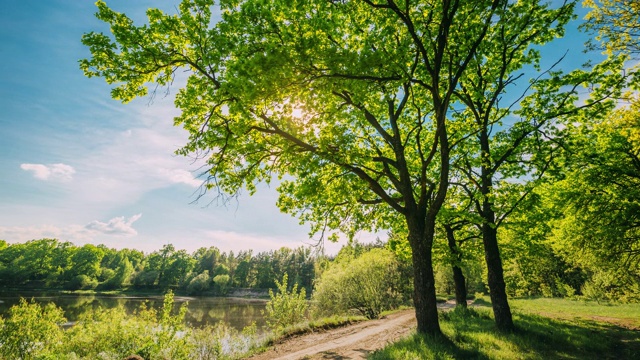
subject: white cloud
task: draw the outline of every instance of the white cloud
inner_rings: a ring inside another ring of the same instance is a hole
[[[159,172],[160,175],[168,180],[172,183],[181,184],[185,184],[189,186],[197,188],[202,185],[203,181],[196,179],[191,172],[183,169],[160,169]]]
[[[285,238],[286,237],[267,236],[258,234],[246,233],[240,233],[232,231],[213,230],[211,231],[205,231],[205,238],[203,243],[210,244],[207,246],[215,246],[224,251],[236,251],[253,249],[254,253],[265,251],[274,250],[284,246],[292,248],[309,244],[304,242]]]
[[[133,223],[139,219],[143,214],[137,214],[126,220],[124,216],[120,217],[113,218],[107,222],[102,222],[95,220],[85,226],[86,229],[96,232],[109,235],[133,236],[137,235],[137,231],[132,227]]]
[[[69,241],[78,244],[84,244],[92,241],[92,232],[79,225],[73,225],[62,227],[51,225],[39,225],[24,227],[17,226],[11,227],[6,227],[0,226],[0,238],[12,242],[24,242],[35,239],[51,238],[58,239],[62,241]]]
[[[72,166],[61,163],[51,164],[47,165],[41,164],[35,164],[25,163],[20,165],[21,169],[22,169],[28,172],[32,172],[34,177],[41,180],[53,180],[68,181],[72,180],[75,170]]]

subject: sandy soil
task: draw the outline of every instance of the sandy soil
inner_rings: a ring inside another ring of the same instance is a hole
[[[389,343],[393,342],[404,336],[408,335],[416,326],[415,311],[411,309],[395,313],[381,319],[362,322],[341,328],[294,337],[274,345],[271,349],[266,352],[250,358],[252,360],[285,360],[308,359],[365,359],[367,354],[383,347]]]

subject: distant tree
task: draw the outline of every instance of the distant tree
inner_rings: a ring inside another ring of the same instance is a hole
[[[238,263],[232,280],[233,286],[240,287],[247,287],[251,286],[254,282],[254,275],[252,259],[252,249],[247,251],[242,251],[237,255]]]
[[[226,274],[220,274],[213,277],[213,281],[216,287],[216,290],[221,294],[226,294],[228,285],[230,280],[230,276]]]
[[[198,275],[191,279],[186,289],[188,294],[198,294],[208,290],[211,287],[212,280],[207,269],[204,272]]]
[[[202,247],[194,252],[193,256],[196,261],[196,265],[194,271],[199,274],[205,271],[213,272],[215,268],[218,264],[220,257],[220,251],[217,247],[212,247],[206,248]]]
[[[104,284],[105,288],[116,289],[123,287],[130,284],[130,279],[135,269],[124,252],[119,252],[114,260],[113,265],[116,269],[113,276]]]
[[[172,253],[170,257],[163,277],[159,279],[161,286],[168,286],[179,287],[186,286],[185,281],[188,275],[194,268],[196,261],[191,256],[187,254],[185,250],[180,250]]]
[[[72,264],[66,276],[73,278],[79,275],[84,275],[92,279],[97,279],[100,272],[101,267],[100,267],[102,259],[104,256],[104,250],[91,244],[86,244],[76,250],[71,258]]]

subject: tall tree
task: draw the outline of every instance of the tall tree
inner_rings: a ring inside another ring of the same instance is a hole
[[[581,69],[566,73],[554,68],[557,64],[544,71],[540,71],[540,50],[528,47],[532,43],[543,44],[564,35],[564,26],[573,16],[576,1],[564,1],[558,8],[550,9],[534,0],[524,0],[509,5],[505,3],[501,9],[506,17],[514,17],[526,9],[538,15],[521,17],[519,22],[497,23],[492,37],[482,44],[479,52],[470,62],[471,71],[465,73],[456,92],[465,108],[456,115],[471,122],[473,137],[462,142],[453,165],[461,187],[468,187],[469,196],[474,200],[475,211],[480,217],[485,259],[487,266],[487,278],[496,324],[500,330],[513,330],[513,323],[507,297],[497,234],[500,226],[508,216],[530,193],[536,179],[540,178],[551,165],[562,147],[563,130],[568,122],[577,121],[582,117],[597,117],[613,105],[611,99],[619,94],[623,79],[621,72],[623,58],[613,58],[586,70]],[[593,89],[588,100],[580,102],[579,93]],[[522,91],[517,95],[507,89],[519,84]],[[513,68],[525,70],[529,73],[514,74]],[[528,85],[520,82],[523,78],[528,80]]]
[[[178,91],[175,103],[183,112],[174,120],[190,132],[189,143],[178,153],[207,155],[209,163],[208,188],[232,195],[244,186],[255,192],[255,183],[287,175],[279,188],[281,209],[313,224],[312,230],[339,229],[351,234],[359,230],[387,229],[400,218],[406,225],[415,274],[414,299],[419,332],[440,335],[436,304],[431,251],[437,214],[447,196],[451,143],[464,136],[464,129],[453,125],[458,119],[452,116],[453,104],[463,104],[458,91],[461,79],[478,70],[470,62],[495,55],[491,43],[510,50],[516,35],[518,49],[544,43],[547,38],[519,38],[510,28],[525,30],[542,27],[553,13],[543,6],[527,7],[518,2],[499,0],[442,0],[433,2],[381,0],[343,1],[221,1],[221,21],[212,20],[213,0],[183,0],[176,15],[168,15],[156,9],[147,10],[149,24],[135,27],[132,20],[99,2],[97,17],[110,25],[113,37],[93,32],[83,36],[83,43],[90,48],[92,58],[80,61],[86,76],[100,76],[115,85],[111,96],[125,102],[148,93],[147,84],[170,85],[177,71],[188,71],[187,84]],[[487,71],[486,83],[498,83],[518,66]],[[492,61],[482,66],[497,66]],[[503,35],[506,28],[512,36]]]
[[[559,253],[570,261],[586,268],[607,270],[622,273],[616,277],[629,279],[633,283],[640,284],[640,103],[634,102],[631,106],[618,108],[603,121],[594,123],[584,123],[575,129],[572,144],[572,160],[563,179],[557,181],[549,191],[553,195],[549,198],[557,214],[561,214],[553,225],[555,233],[554,239]]]
[[[595,41],[590,41],[591,48],[603,50],[610,54],[621,52],[629,52],[635,55],[640,54],[640,2],[636,1],[622,0],[584,0],[584,6],[592,8],[586,17],[587,22],[582,27],[596,33]]]

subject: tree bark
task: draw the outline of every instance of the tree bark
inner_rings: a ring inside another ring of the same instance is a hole
[[[442,336],[438,318],[434,276],[432,258],[432,248],[434,232],[434,228],[421,226],[414,224],[409,224],[409,240],[412,250],[412,257],[414,272],[414,292],[413,297],[416,314],[418,333],[427,334],[435,336]]]
[[[445,229],[449,248],[453,257],[452,266],[453,276],[455,287],[456,306],[459,307],[467,308],[467,293],[466,280],[462,271],[459,265],[462,259],[462,255],[455,240],[454,229],[449,225],[444,225]]]
[[[481,168],[481,193],[483,197],[482,202],[481,215],[483,219],[482,228],[482,234],[490,295],[496,325],[499,331],[510,332],[514,330],[514,326],[510,309],[507,298],[502,265],[497,238],[497,231],[495,218],[495,214],[491,197],[491,191],[493,187],[493,178],[495,171],[492,167],[488,132],[487,131],[488,127],[485,126],[479,136],[481,151],[481,156],[483,160]]]
[[[493,223],[485,223],[483,226],[483,241],[488,273],[488,283],[494,316],[497,327],[501,331],[509,332],[514,330],[514,326],[510,309],[507,298],[505,282],[504,283],[503,269],[497,239],[497,233]]]

